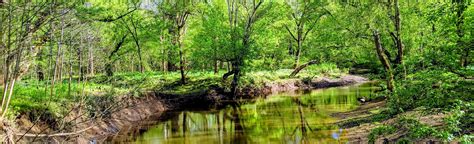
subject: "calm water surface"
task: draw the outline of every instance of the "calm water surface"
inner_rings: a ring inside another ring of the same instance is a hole
[[[330,116],[331,113],[350,111],[358,107],[357,97],[368,97],[373,94],[377,88],[372,86],[372,84],[364,84],[364,85],[323,89],[308,91],[282,93],[272,95],[266,98],[259,99],[254,102],[235,105],[219,110],[201,111],[197,112],[189,111],[178,112],[174,113],[172,117],[167,120],[150,127],[136,136],[130,136],[135,143],[165,143],[173,144],[196,143],[200,144],[215,143],[345,143],[344,139],[339,138],[346,134],[344,130],[339,128],[333,124],[337,119]]]

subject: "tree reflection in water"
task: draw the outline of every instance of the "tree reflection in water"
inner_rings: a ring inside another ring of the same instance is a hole
[[[150,129],[135,140],[138,142],[153,143],[270,143],[333,143],[346,142],[344,130],[332,124],[337,120],[330,116],[331,113],[348,111],[356,108],[358,104],[357,97],[369,97],[374,90],[374,87],[357,86],[352,87],[346,87],[318,90],[308,91],[304,93],[283,93],[256,100],[252,102],[242,103],[237,103],[230,105],[226,108],[218,110],[198,111],[190,111],[178,113],[174,117],[170,117],[166,122],[161,123]]]

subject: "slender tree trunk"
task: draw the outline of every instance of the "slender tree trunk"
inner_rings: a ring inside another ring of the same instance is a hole
[[[374,30],[373,33],[374,42],[377,54],[380,61],[384,67],[385,71],[386,71],[387,87],[390,92],[393,92],[394,86],[394,75],[391,67],[390,62],[385,54],[384,55],[382,44],[381,46],[380,36],[379,32],[376,30]]]
[[[12,9],[11,6],[8,6],[8,12],[9,12],[8,16],[8,20],[7,37],[7,45],[5,49],[4,49],[6,56],[5,54],[4,65],[4,77],[3,75],[4,80],[3,84],[4,84],[2,100],[2,103],[0,108],[0,112],[2,112],[4,111],[4,107],[3,107],[7,96],[10,79],[10,57],[11,42],[11,38],[9,35],[11,34],[12,24],[12,18],[11,14]]]
[[[92,37],[91,36],[88,40],[88,64],[89,74],[87,74],[91,76],[95,75],[94,59],[94,53],[92,47],[92,42],[94,38]]]
[[[58,76],[57,80],[60,80],[58,81],[62,82],[63,75],[64,65],[64,54],[63,50],[61,50],[59,58],[58,72],[57,75]],[[59,83],[61,84],[63,83]]]
[[[467,7],[465,3],[467,2],[463,0],[456,0],[458,1],[454,1],[454,2],[456,6],[456,33],[458,37],[457,42],[456,44],[458,48],[460,48],[461,53],[460,56],[460,63],[461,67],[467,67],[468,63],[469,49],[464,43],[463,40],[462,40],[465,34],[464,31],[464,12]]]
[[[394,0],[395,7],[395,15],[394,19],[396,43],[397,51],[398,53],[395,62],[396,65],[404,63],[403,62],[404,50],[404,46],[402,42],[401,33],[401,20],[400,15],[399,4],[398,0]]]
[[[139,63],[139,70],[142,74],[144,71],[143,64],[141,52],[141,48],[137,39],[135,42],[137,46],[138,53]]]
[[[125,24],[128,31],[131,34],[137,48],[137,53],[139,61],[138,62],[139,70],[142,74],[144,71],[144,70],[142,58],[141,49],[138,36],[137,27],[137,26],[133,18],[130,18],[131,23],[132,27],[131,27],[127,24]]]
[[[17,53],[15,54],[14,54],[13,58],[15,58],[15,65],[13,71],[12,75],[11,73],[10,85],[9,87],[7,99],[5,103],[2,100],[2,110],[4,110],[0,113],[2,113],[1,118],[4,118],[8,110],[9,103],[10,103],[14,88],[16,82],[20,75],[20,64],[23,52],[23,42],[20,41],[17,47],[18,47]],[[25,33],[26,32],[27,32],[28,27],[28,23],[26,27]]]
[[[213,68],[214,66],[214,74],[217,74],[219,70],[219,63],[217,59],[217,47],[215,47],[213,55],[214,64]]]
[[[238,60],[233,63],[232,64],[232,71],[234,76],[232,81],[231,84],[231,94],[233,94],[235,99],[237,92],[238,83],[240,79],[240,73],[241,75],[240,70],[241,72],[240,68],[240,64],[241,65],[239,61],[241,60]]]
[[[36,66],[36,73],[38,81],[43,81],[44,79],[44,71],[42,65],[37,63]],[[43,61],[43,51],[41,50],[39,50],[37,57],[37,61]]]
[[[301,47],[301,43],[299,40],[298,43],[297,49],[295,55],[295,61],[294,68],[296,69],[299,65],[300,57]]]
[[[301,40],[302,35],[302,31],[300,27],[298,27],[297,42],[297,48],[295,54],[295,61],[294,68],[296,69],[299,65],[301,51],[302,45],[302,38]]]
[[[180,65],[180,69],[181,79],[181,84],[186,84],[185,68],[184,67],[185,63],[184,62],[184,55],[183,48],[180,43],[179,45],[178,43],[179,47],[180,63],[179,61]]]
[[[182,39],[181,41],[182,36],[186,34],[186,23],[188,15],[188,13],[184,12],[175,18],[178,18],[174,21],[176,21],[177,32],[174,34],[176,34],[175,39],[175,45],[176,43],[179,49],[179,62],[180,66],[179,66],[181,77],[181,84],[186,84],[185,63],[186,65],[185,58],[184,49],[182,43]]]
[[[68,57],[69,61],[69,73],[68,88],[68,96],[71,96],[71,86],[73,73],[73,69],[72,56],[72,48],[69,53],[69,59]]]
[[[81,44],[78,48],[78,62],[79,76],[79,80],[83,80],[84,78],[83,63],[82,65],[83,59],[83,45],[82,45],[84,37],[83,39],[83,35],[82,34],[80,40]]]
[[[167,55],[164,44],[164,37],[162,36],[160,36],[161,49],[162,59],[162,65],[161,63],[162,67],[162,71],[165,72],[168,70],[167,66],[166,55]]]
[[[289,44],[288,45],[288,53],[290,56],[294,54],[293,41],[292,37],[291,39],[290,37],[288,40]]]
[[[135,70],[136,64],[135,66],[135,61],[134,56],[129,56],[129,59],[131,59],[131,66],[129,67],[129,71],[134,72]]]
[[[53,96],[54,96],[54,91],[56,78],[59,78],[57,79],[61,80],[61,75],[60,77],[61,69],[61,59],[62,51],[61,53],[62,44],[62,40],[64,32],[64,19],[65,18],[61,17],[61,36],[57,43],[58,45],[57,55],[56,60],[54,65],[54,69],[53,78],[51,82],[51,88],[50,95]]]
[[[219,65],[217,64],[219,64],[217,60],[214,60],[214,74],[217,74],[219,70]]]

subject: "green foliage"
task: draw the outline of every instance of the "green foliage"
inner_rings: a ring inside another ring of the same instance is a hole
[[[450,141],[454,139],[454,137],[460,136],[471,130],[470,125],[473,125],[472,104],[472,82],[463,80],[456,74],[440,70],[431,70],[429,71],[421,71],[407,76],[406,79],[402,80],[397,83],[397,88],[394,93],[390,96],[388,102],[390,111],[394,114],[410,111],[416,108],[420,108],[427,113],[446,113],[447,115],[444,121],[445,125],[440,128],[434,128],[427,125],[424,125],[413,119],[403,119],[399,120],[400,126],[408,130],[407,138],[416,139],[424,138],[429,136],[439,138]]]
[[[463,144],[469,144],[473,142],[474,136],[474,135],[465,135],[461,137],[460,142]]]
[[[307,72],[316,75],[333,76],[338,76],[338,74],[345,73],[347,73],[347,71],[340,69],[339,69],[337,65],[333,63],[321,63],[323,64],[312,65],[306,68]]]
[[[72,95],[69,95],[69,89],[67,83],[58,83],[54,90],[54,96],[50,96],[50,90],[44,88],[45,83],[37,81],[31,80],[33,81],[28,81],[20,82],[17,87],[15,87],[14,93],[15,99],[12,99],[11,103],[12,109],[12,114],[16,115],[20,113],[25,113],[35,109],[39,110],[42,109],[46,109],[50,111],[53,115],[58,116],[64,112],[63,108],[69,101],[69,100],[73,98]],[[73,85],[70,93],[75,93],[79,92],[80,88],[78,85]]]
[[[433,127],[426,124],[422,124],[417,120],[413,118],[403,116],[403,117],[398,118],[398,119],[395,124],[389,126],[385,125],[383,125],[373,129],[372,130],[368,137],[370,142],[374,142],[377,138],[378,137],[382,135],[386,135],[396,133],[405,133],[401,138],[401,140],[399,140],[399,143],[403,143],[404,140],[414,140],[428,138],[438,138],[449,141],[452,141],[454,137],[451,132]]]
[[[423,106],[427,109],[447,108],[456,102],[456,100],[463,100],[467,98],[463,95],[459,95],[459,91],[455,91],[462,85],[459,85],[460,78],[455,74],[448,72],[433,70],[429,71],[423,71],[413,74],[408,75],[406,79],[402,80],[398,83],[397,88],[393,94],[389,99],[390,107],[396,110],[401,112],[413,109],[417,107]]]
[[[385,135],[394,133],[396,130],[396,128],[392,126],[389,126],[383,125],[381,126],[380,126],[376,128],[372,129],[372,130],[369,135],[368,137],[369,139],[369,143],[374,143],[377,138],[378,137],[382,135]]]
[[[433,136],[449,139],[472,132],[473,118],[474,69],[472,52],[474,21],[474,6],[470,3],[429,1],[425,2],[400,1],[401,29],[396,31],[393,13],[395,5],[385,2],[344,2],[284,1],[264,1],[253,16],[252,4],[256,3],[240,1],[234,5],[236,14],[230,15],[228,1],[171,1],[149,2],[142,1],[114,2],[92,0],[85,2],[5,2],[0,4],[0,47],[5,50],[1,53],[0,71],[1,79],[13,76],[18,76],[11,103],[10,118],[35,110],[42,112],[47,111],[51,117],[60,118],[76,103],[84,97],[91,117],[100,115],[109,108],[96,106],[113,105],[118,96],[128,95],[139,97],[141,91],[150,90],[175,94],[192,93],[214,87],[229,88],[231,78],[222,81],[222,75],[238,66],[243,75],[239,82],[239,88],[252,87],[260,88],[269,83],[278,83],[288,79],[296,59],[296,46],[301,49],[300,64],[313,60],[319,63],[306,67],[296,78],[308,82],[317,77],[338,77],[352,68],[368,70],[370,79],[386,79],[385,71],[375,52],[372,31],[379,30],[384,53],[392,64],[398,54],[396,38],[400,38],[404,49],[403,63],[392,65],[396,84],[394,92],[381,92],[374,97],[387,96],[389,108],[376,113],[371,121],[385,120],[397,114],[421,108],[425,112],[444,112],[447,116],[441,132],[434,132],[434,128],[406,119],[399,121],[408,125],[410,139]],[[184,68],[188,84],[179,83],[180,75],[177,71],[180,66]],[[374,131],[372,138],[391,130],[389,125]],[[102,74],[109,70],[116,74],[110,77]],[[56,79],[55,87],[50,86],[52,79]],[[295,39],[303,40],[300,48]],[[183,14],[187,17],[176,19]],[[15,62],[20,66],[16,71]],[[67,81],[70,74],[72,82]],[[295,34],[303,37],[295,38]]]
[[[396,126],[402,130],[404,130],[408,131],[406,136],[409,138],[414,139],[419,139],[437,135],[439,132],[435,129],[434,128],[424,124],[422,124],[417,120],[413,118],[406,117],[403,117],[399,118],[396,124]]]

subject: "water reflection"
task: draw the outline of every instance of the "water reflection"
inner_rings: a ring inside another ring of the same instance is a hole
[[[232,105],[227,108],[220,110],[216,110],[193,112],[189,111],[177,112],[167,121],[158,124],[149,129],[135,139],[136,143],[223,143],[266,143],[270,142],[283,143],[333,143],[346,142],[340,137],[344,137],[344,131],[331,124],[337,120],[330,116],[331,113],[348,111],[356,108],[358,104],[357,97],[368,97],[374,92],[375,88],[368,86],[352,86],[348,87],[335,88],[294,93],[284,93],[273,95],[265,99],[258,99],[256,102]]]

